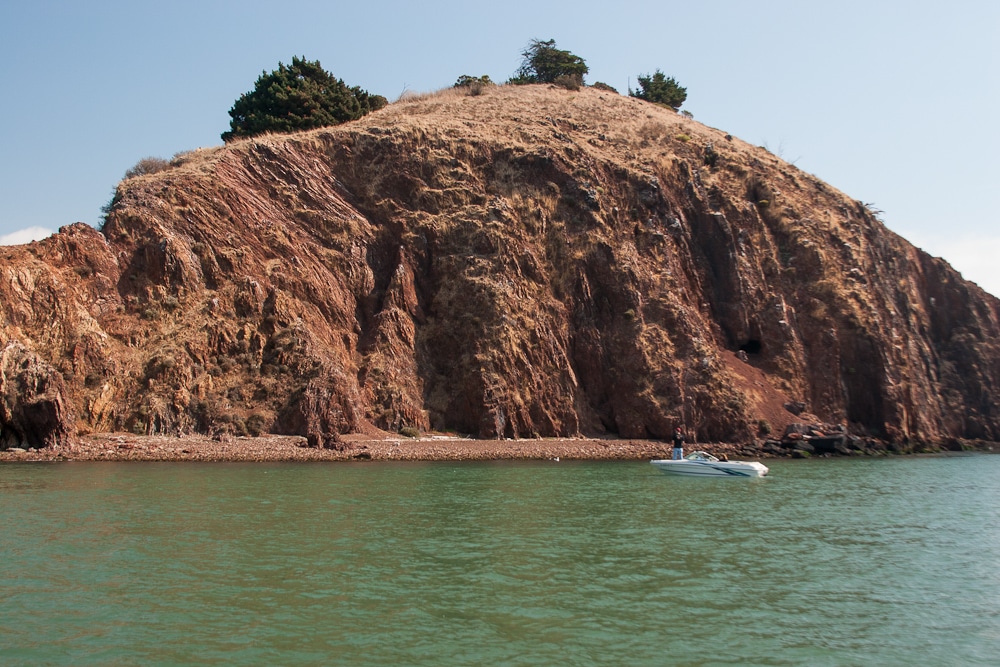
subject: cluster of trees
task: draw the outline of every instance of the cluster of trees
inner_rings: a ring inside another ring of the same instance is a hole
[[[320,62],[294,57],[290,66],[279,63],[278,69],[270,73],[261,73],[253,90],[242,95],[228,112],[231,117],[230,130],[222,134],[222,140],[227,141],[272,132],[291,132],[338,124],[359,118],[387,105],[386,98],[346,84],[322,68]],[[516,85],[546,83],[576,90],[584,85],[584,76],[590,71],[584,59],[568,51],[556,48],[555,40],[533,39],[522,53],[523,59],[520,67],[507,83]],[[686,88],[657,69],[653,75],[638,75],[639,90],[629,89],[629,95],[676,110],[686,101]],[[454,87],[468,87],[473,94],[478,94],[487,86],[494,85],[489,76],[462,75]],[[592,87],[617,92],[610,86],[597,81]]]
[[[522,53],[522,64],[508,83],[513,85],[545,83],[560,85],[575,90],[584,85],[584,76],[590,71],[584,59],[568,51],[556,48],[555,40],[543,40],[533,39]],[[672,77],[667,77],[658,68],[653,75],[638,75],[639,90],[629,90],[629,95],[633,97],[678,110],[686,99],[686,90]],[[456,82],[455,87],[491,84],[488,76],[474,77],[464,75]],[[593,87],[617,93],[613,87],[601,82],[596,82]]]

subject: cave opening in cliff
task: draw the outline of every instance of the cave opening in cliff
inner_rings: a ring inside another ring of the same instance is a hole
[[[739,350],[749,355],[756,355],[760,353],[762,349],[762,345],[760,341],[755,339],[750,339],[739,347]]]

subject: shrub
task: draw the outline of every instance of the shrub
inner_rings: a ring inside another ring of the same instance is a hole
[[[188,150],[175,153],[169,164],[173,167],[178,167],[190,161],[195,155],[197,151],[193,150]]]
[[[254,412],[246,420],[246,429],[249,434],[254,437],[258,437],[264,433],[267,420],[265,416],[260,413]]]
[[[452,88],[462,88],[466,89],[469,95],[480,95],[486,87],[495,85],[487,74],[479,77],[475,77],[467,75],[461,75]]]
[[[258,79],[253,90],[241,96],[230,110],[231,130],[222,134],[222,139],[227,142],[236,139],[271,132],[292,132],[334,125],[357,119],[387,105],[386,97],[372,95],[358,87],[348,87],[344,82],[323,69],[318,61],[311,61],[294,57],[290,66],[279,63],[279,68],[269,74],[263,73]]]
[[[605,83],[601,82],[596,82],[590,87],[600,90],[617,94],[619,94],[617,89]]]
[[[657,141],[667,133],[669,128],[661,122],[654,121],[650,121],[643,124],[639,129],[637,134],[641,140],[649,142]]]
[[[568,51],[557,49],[553,39],[545,41],[533,39],[522,53],[523,59],[521,66],[509,82],[513,84],[556,83],[559,77],[571,77],[579,86],[583,85],[585,75],[589,70],[584,60]]]
[[[677,111],[686,99],[686,88],[680,86],[676,80],[671,77],[666,77],[658,68],[653,75],[639,75],[637,79],[640,87],[639,91],[629,90],[629,95],[641,99],[673,109]]]
[[[165,355],[158,355],[147,361],[145,368],[145,377],[148,379],[155,379],[169,372],[176,365],[176,361],[173,356]]]
[[[879,222],[884,223],[883,214],[884,216],[884,211],[877,207],[874,203],[870,202],[861,202],[862,206],[875,220]]]
[[[409,438],[418,438],[420,434],[418,429],[411,427],[402,427],[399,432],[402,435]]]
[[[101,207],[101,225],[100,223],[101,230],[107,224],[109,216],[114,208],[119,202],[121,200],[122,196],[118,188],[116,187],[113,192],[111,199],[103,205]]]
[[[553,81],[553,85],[567,89],[567,90],[576,91],[580,90],[582,84],[580,79],[571,75],[560,75]]]
[[[766,207],[773,198],[773,191],[769,184],[756,175],[751,175],[746,181],[746,196],[748,200],[762,207]]]
[[[229,432],[238,437],[244,437],[248,434],[248,430],[244,421],[244,420],[238,417],[233,417],[230,423],[228,430]]]
[[[717,166],[721,155],[715,150],[713,142],[707,142],[703,152],[703,159],[705,164],[713,168]]]
[[[128,179],[140,176],[157,173],[165,170],[171,167],[170,162],[162,158],[149,156],[140,160],[132,167],[125,172],[124,178]]]

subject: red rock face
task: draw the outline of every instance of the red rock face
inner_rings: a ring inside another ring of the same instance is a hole
[[[62,376],[47,364],[17,342],[9,342],[0,353],[0,421],[3,425],[0,435],[0,445],[5,448],[27,444],[33,446],[49,446],[57,444],[69,435],[69,426],[74,422],[74,415],[67,401]]]
[[[680,423],[698,440],[743,440],[797,418],[775,406],[798,403],[821,420],[887,439],[924,442],[1000,436],[1000,412],[993,397],[1000,377],[1000,302],[883,227],[864,206],[765,152],[653,105],[592,90],[576,93],[539,87],[502,87],[472,98],[453,92],[397,104],[349,125],[302,134],[254,139],[187,155],[166,172],[124,180],[102,233],[76,224],[43,242],[0,250],[0,343],[36,364],[32,382],[5,365],[0,427],[14,439],[55,441],[74,431],[197,432],[325,434],[410,427],[504,437],[614,433],[631,438],[665,438]],[[24,409],[44,412],[42,432],[28,434]]]

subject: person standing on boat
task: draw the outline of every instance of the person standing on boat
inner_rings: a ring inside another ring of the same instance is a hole
[[[685,438],[682,428],[679,425],[675,430],[673,437],[673,460],[678,460],[683,459],[683,446]]]

